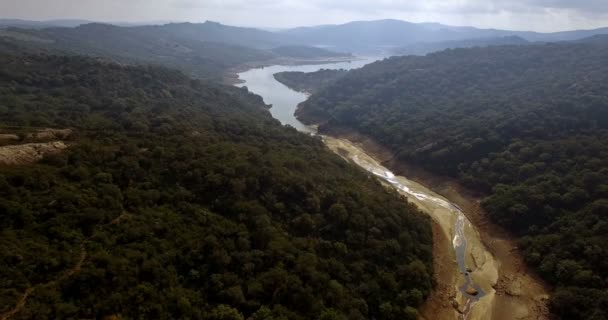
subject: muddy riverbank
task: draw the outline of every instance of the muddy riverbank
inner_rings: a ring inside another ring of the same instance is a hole
[[[445,279],[437,279],[440,290],[435,293],[444,297],[432,297],[433,301],[441,306],[445,306],[441,312],[441,319],[490,319],[495,293],[493,287],[496,283],[498,278],[495,260],[482,243],[478,233],[459,208],[453,205],[446,199],[420,184],[401,176],[395,175],[361,147],[348,140],[323,136],[324,142],[331,150],[375,175],[407,197],[409,202],[414,203],[423,211],[430,215],[435,223],[434,231],[435,237],[435,266],[441,268],[437,270]],[[427,314],[426,318],[434,318],[438,315],[432,314],[436,306],[432,306],[424,309]]]
[[[475,281],[486,287],[490,285],[491,291],[474,306],[473,311],[467,319],[492,319],[496,320],[519,319],[550,319],[547,304],[550,288],[526,266],[512,236],[504,230],[490,222],[480,204],[482,195],[462,187],[456,180],[431,174],[420,168],[395,160],[390,151],[372,140],[348,130],[332,130],[329,134],[335,139],[351,145],[366,153],[384,167],[388,167],[397,175],[404,176],[427,187],[429,191],[437,194],[462,209],[471,225],[466,234],[476,243],[468,256],[469,262],[475,265],[485,256],[486,266],[471,274]],[[453,302],[455,296],[457,301],[461,298],[457,289],[462,281],[462,275],[454,274],[450,275],[450,270],[457,270],[451,267],[445,268],[446,264],[454,264],[454,255],[446,251],[450,234],[453,230],[450,223],[446,223],[446,217],[430,212],[428,208],[418,205],[424,210],[429,213],[441,228],[442,234],[436,230],[434,239],[435,277],[438,283],[434,292],[420,312],[423,319],[450,319],[450,308],[461,307]]]

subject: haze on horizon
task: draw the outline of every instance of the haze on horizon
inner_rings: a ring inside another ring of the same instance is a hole
[[[283,28],[324,24],[335,24],[358,20],[399,19],[414,22],[437,22],[445,24],[514,30],[527,30],[547,32],[608,27],[608,5],[605,0],[414,0],[407,1],[393,0],[235,0],[109,0],[96,0],[0,0],[0,18],[13,18],[33,20],[76,19],[110,22],[146,22],[150,21],[199,22],[210,20],[232,25],[245,26]]]

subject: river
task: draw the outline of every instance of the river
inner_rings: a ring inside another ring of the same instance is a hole
[[[454,272],[457,273],[453,291],[456,297],[452,300],[458,304],[453,313],[453,319],[488,319],[494,292],[490,285],[496,281],[497,273],[494,260],[481,243],[479,235],[460,208],[429,189],[404,177],[396,175],[377,161],[360,147],[347,140],[323,136],[323,139],[328,147],[342,156],[350,160],[392,186],[434,219],[439,224],[446,235],[452,241]],[[238,86],[246,86],[250,91],[263,97],[265,102],[272,105],[270,113],[284,125],[289,125],[303,132],[315,134],[314,128],[305,125],[296,119],[294,114],[298,105],[307,99],[307,94],[292,90],[275,80],[273,75],[278,72],[291,71],[313,72],[322,69],[354,69],[374,61],[378,58],[368,58],[355,61],[317,65],[289,66],[274,66],[249,70],[238,75],[243,82]],[[467,289],[472,292],[476,294],[467,294]]]
[[[278,65],[254,69],[249,70],[239,74],[239,79],[245,81],[237,86],[246,86],[250,91],[263,97],[265,102],[273,106],[270,111],[273,116],[285,125],[289,125],[303,132],[314,133],[315,130],[303,124],[295,118],[294,114],[296,110],[297,105],[307,99],[307,94],[289,89],[284,85],[274,79],[274,74],[287,71],[313,72],[324,68],[327,69],[344,69],[348,70],[361,67],[380,58],[362,58],[349,62],[343,62],[314,65],[306,65],[286,66]]]

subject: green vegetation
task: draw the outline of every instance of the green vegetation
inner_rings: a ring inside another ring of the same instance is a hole
[[[325,49],[315,47],[303,46],[283,46],[272,49],[272,52],[280,56],[295,58],[300,59],[320,59],[341,58],[354,57],[350,54],[330,51]]]
[[[128,67],[86,58],[23,54],[19,56],[0,55],[0,126],[71,128],[75,130],[66,152],[48,157],[34,166],[0,167],[0,315],[10,309],[28,288],[35,288],[15,319],[99,319],[111,316],[134,319],[413,319],[417,308],[431,291],[432,232],[427,218],[367,174],[328,151],[320,140],[281,125],[269,115],[260,99],[243,89],[218,86],[189,78],[176,71],[152,67]]]
[[[21,46],[27,46],[29,50],[35,49],[58,53],[65,53],[101,57],[121,63],[132,64],[150,64],[161,65],[177,69],[192,77],[211,80],[220,80],[232,68],[251,62],[265,61],[276,57],[270,52],[232,44],[209,41],[198,40],[188,37],[185,32],[183,36],[178,35],[174,25],[169,25],[164,28],[158,27],[123,27],[101,24],[88,24],[73,28],[52,28],[40,30],[9,29],[4,31],[0,31],[0,37],[7,41],[12,41]]]
[[[551,307],[563,319],[607,319],[608,297],[608,123],[608,38],[596,37],[579,43],[497,47],[450,50],[422,57],[392,58],[352,71],[302,105],[298,113],[302,120],[326,119],[327,123],[321,127],[346,126],[373,137],[394,150],[399,158],[437,173],[458,177],[464,184],[489,194],[483,205],[493,219],[521,237],[520,243],[526,259],[543,277],[556,287]]]
[[[123,27],[97,23],[86,24],[73,28],[22,29],[14,28],[0,29],[0,52],[13,53],[6,45],[23,47],[30,51],[41,51],[64,55],[84,55],[102,58],[125,64],[146,64],[161,65],[179,70],[191,77],[215,81],[230,81],[228,77],[235,69],[249,64],[264,63],[276,58],[308,60],[346,58],[352,55],[313,47],[290,45],[291,41],[284,35],[248,28],[231,27],[212,22],[199,24],[183,23],[158,26]]]
[[[310,93],[317,93],[321,89],[326,87],[347,74],[347,70],[342,69],[338,70],[322,69],[318,71],[309,73],[299,72],[281,72],[274,74],[274,78],[288,87],[298,91]]]
[[[496,46],[507,45],[526,45],[531,43],[518,36],[505,36],[503,37],[497,37],[479,38],[460,40],[433,42],[422,42],[391,50],[394,55],[425,55],[429,53],[441,51],[448,49]]]

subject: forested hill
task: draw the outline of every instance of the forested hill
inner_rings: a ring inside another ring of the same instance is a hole
[[[505,45],[526,45],[531,43],[518,36],[504,36],[506,37],[478,38],[452,41],[434,42],[421,42],[391,50],[393,55],[425,55],[429,53],[441,51],[448,49],[496,46]]]
[[[416,309],[431,291],[432,239],[429,219],[363,171],[327,150],[321,141],[285,127],[272,118],[259,99],[240,89],[211,85],[167,69],[122,66],[80,57],[0,55],[0,129],[4,134],[15,133],[22,140],[9,142],[18,145],[33,139],[27,133],[36,128],[71,128],[73,133],[64,152],[47,156],[38,164],[0,167],[0,318],[9,313],[25,293],[26,301],[12,319],[100,319],[116,317],[134,319],[416,319]]]
[[[208,80],[220,80],[229,69],[248,63],[266,61],[276,57],[270,52],[225,42],[205,41],[201,35],[199,39],[194,39],[182,29],[175,29],[179,26],[168,25],[164,28],[158,27],[122,27],[104,24],[92,23],[73,28],[50,28],[39,30],[11,29],[0,30],[0,39],[5,42],[11,41],[22,47],[27,47],[30,51],[37,49],[56,53],[86,55],[96,57],[101,57],[125,64],[149,64],[162,65],[180,70],[190,76]],[[183,35],[177,35],[180,30]]]
[[[458,177],[463,183],[490,195],[483,203],[492,218],[521,237],[521,245],[528,263],[537,268],[541,275],[556,287],[551,306],[563,319],[605,319],[608,302],[608,215],[608,72],[608,41],[601,36],[584,41],[572,43],[448,50],[423,57],[404,57],[387,59],[352,71],[301,105],[298,114],[302,120],[326,119],[327,123],[320,129],[336,126],[346,126],[373,137],[394,150],[400,159],[422,166],[436,173]]]
[[[343,69],[336,70],[330,69],[322,69],[318,71],[306,73],[302,72],[280,72],[273,75],[275,79],[288,87],[301,92],[314,93],[328,86],[348,73],[348,71]]]
[[[281,56],[293,58],[308,59],[321,59],[340,58],[344,58],[349,57],[353,58],[352,54],[337,52],[335,52],[320,48],[303,46],[295,46],[283,46],[277,47],[272,49],[272,52]]]
[[[97,23],[84,24],[74,28],[45,28],[40,30],[11,28],[0,29],[0,52],[6,52],[2,45],[8,43],[14,46],[27,47],[29,51],[40,50],[61,54],[73,54],[99,57],[126,64],[155,64],[177,69],[192,77],[206,80],[223,81],[235,69],[245,66],[271,63],[275,59],[280,59],[284,62],[297,60],[340,59],[350,55],[306,46],[291,46],[292,42],[287,36],[250,28],[232,27],[210,22],[199,24],[186,23],[155,26],[124,27]]]

